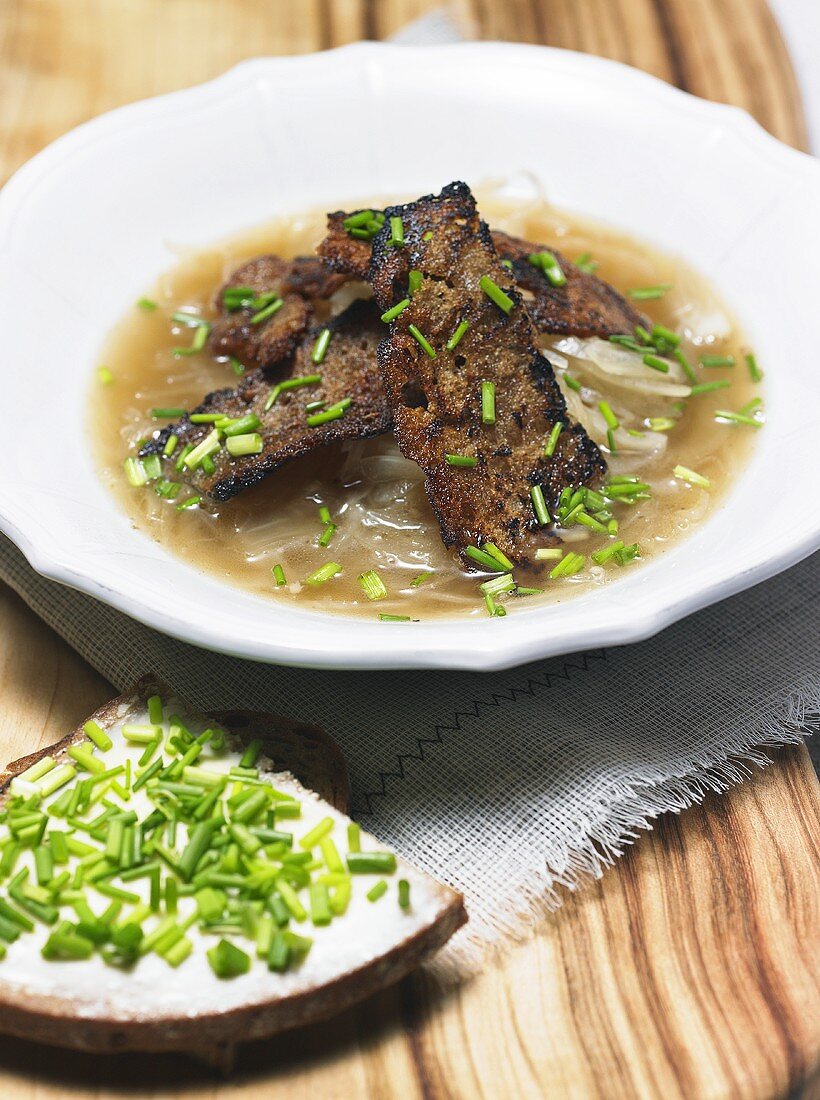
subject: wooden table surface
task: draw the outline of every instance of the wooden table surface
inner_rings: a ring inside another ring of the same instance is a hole
[[[806,751],[796,749],[775,753],[772,766],[727,795],[658,822],[599,882],[588,885],[474,981],[450,988],[423,972],[331,1023],[243,1049],[237,1073],[224,1083],[184,1057],[83,1057],[0,1038],[0,1098],[14,1100],[125,1096],[273,1098],[303,1094],[318,1098],[563,1097],[766,1098],[816,1094],[820,1045],[820,791]],[[112,106],[210,78],[248,55],[305,52],[359,39],[385,37],[435,4],[420,0],[2,0],[0,15],[0,180],[64,130]],[[453,9],[467,34],[562,45],[618,58],[703,95],[743,105],[781,139],[802,146],[806,132],[788,60],[764,0],[465,0]],[[7,589],[0,586],[0,751],[7,760],[54,740],[112,693],[109,687]]]

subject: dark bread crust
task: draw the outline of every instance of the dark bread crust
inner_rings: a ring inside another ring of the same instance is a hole
[[[517,564],[529,560],[538,528],[529,490],[539,484],[551,511],[564,487],[593,483],[607,468],[599,451],[580,425],[572,424],[550,364],[537,350],[535,333],[521,294],[496,252],[489,229],[479,216],[468,185],[454,182],[437,195],[386,210],[386,222],[373,244],[370,278],[379,307],[385,311],[407,296],[409,270],[419,270],[424,277],[409,306],[391,323],[390,337],[379,346],[379,361],[400,449],[425,470],[427,495],[439,519],[444,544],[460,548],[492,542]],[[488,276],[513,300],[513,309],[506,315],[479,287],[481,276]],[[496,425],[481,423],[481,381],[495,383]],[[391,247],[389,220],[394,215],[403,219],[405,247]],[[544,445],[555,422],[565,424],[552,458],[543,457]],[[445,454],[477,457],[477,466],[467,469],[448,465]],[[471,325],[453,352],[445,349],[447,340],[465,319]],[[413,323],[435,348],[436,357],[430,359],[409,330]]]
[[[635,325],[646,324],[646,317],[636,310],[610,285],[593,274],[583,271],[556,250],[495,230],[491,230],[492,242],[500,258],[509,262],[535,329],[544,335],[572,335],[583,337],[633,333]],[[331,269],[365,281],[369,277],[372,247],[369,241],[350,237],[342,223],[351,213],[338,211],[328,215],[326,236],[316,250]],[[567,279],[565,287],[553,287],[541,270],[528,262],[528,255],[546,250],[551,251],[558,261]]]
[[[184,480],[203,495],[221,502],[260,482],[281,465],[327,444],[343,440],[365,438],[389,431],[391,419],[376,360],[376,348],[386,329],[373,302],[358,300],[336,317],[305,334],[288,366],[271,378],[265,371],[255,370],[242,379],[237,388],[220,390],[207,395],[193,413],[221,412],[234,418],[255,412],[260,420],[264,446],[261,454],[233,457],[223,448],[214,456],[215,472],[209,475],[200,468],[190,472],[174,469],[180,449],[188,443],[196,444],[211,432],[212,424],[192,424],[188,417],[163,429],[140,453],[161,455],[169,435],[177,435],[179,443],[176,453],[163,463],[171,480]],[[354,401],[343,417],[315,427],[307,426],[305,405],[320,399],[331,405],[348,396]],[[273,382],[312,374],[322,375],[322,383],[283,392],[269,411],[264,411]],[[310,359],[318,333],[327,326],[332,334],[324,360],[318,367]]]
[[[438,883],[442,906],[435,918],[380,957],[321,986],[279,998],[250,1002],[224,1012],[197,1013],[195,1004],[186,1015],[152,1015],[136,1007],[115,1015],[101,1007],[80,1009],[69,999],[4,989],[0,967],[0,1032],[51,1045],[91,1052],[160,1051],[186,1051],[214,1064],[230,1060],[230,1050],[234,1045],[326,1019],[405,976],[442,946],[467,919],[461,895]],[[202,717],[225,725],[244,742],[260,736],[265,743],[265,753],[344,813],[348,807],[349,787],[346,765],[337,744],[321,730],[272,715],[240,711],[209,714]],[[132,689],[103,706],[90,717],[105,728],[115,722],[119,706],[144,707],[149,695],[176,696],[152,675],[141,678]],[[47,754],[57,755],[84,738],[83,724],[60,741],[8,765],[0,777],[0,805],[13,777]]]

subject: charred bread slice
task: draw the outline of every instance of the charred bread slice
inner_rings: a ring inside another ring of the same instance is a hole
[[[373,301],[357,300],[340,314],[305,334],[289,364],[272,378],[260,369],[248,373],[235,388],[213,392],[188,416],[163,430],[141,450],[141,455],[161,455],[166,477],[189,484],[201,495],[221,502],[256,484],[285,463],[332,442],[370,437],[389,431],[391,419],[376,360],[376,348],[385,330]],[[213,472],[207,464],[188,468],[182,456],[187,446],[200,444],[214,429],[211,423],[193,423],[189,416],[220,413],[234,419],[253,415],[258,418],[262,447],[259,453],[233,457],[223,445],[212,455]],[[307,405],[324,402],[318,413],[350,401],[340,417],[311,425]],[[317,340],[326,329],[330,338],[320,364],[312,359]],[[177,443],[170,457],[164,454],[170,437],[175,436]],[[314,379],[306,384],[295,384],[303,379]]]
[[[532,492],[541,493],[550,512],[565,487],[590,484],[601,478],[606,468],[602,455],[581,426],[571,422],[549,361],[539,353],[530,317],[510,271],[501,262],[486,224],[480,219],[473,196],[465,183],[452,183],[439,194],[385,210],[385,222],[374,241],[369,275],[380,309],[398,311],[390,325],[390,337],[379,346],[379,363],[401,451],[425,470],[427,495],[438,517],[444,544],[460,549],[492,543],[515,563],[530,561],[536,534],[543,544],[545,523],[537,517]],[[485,383],[493,387],[495,411],[492,424],[483,418],[482,397]],[[558,421],[564,425],[551,458],[544,455],[545,444]],[[395,234],[399,229],[404,243],[396,244]]]

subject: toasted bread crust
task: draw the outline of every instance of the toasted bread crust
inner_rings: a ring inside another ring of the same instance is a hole
[[[143,448],[141,454],[161,454],[169,437],[175,434],[180,442],[174,455],[164,460],[167,476],[173,480],[184,480],[204,496],[221,502],[260,482],[281,465],[332,442],[370,437],[389,431],[391,419],[376,360],[376,348],[385,328],[372,301],[356,301],[339,315],[304,335],[292,360],[272,378],[262,370],[253,371],[242,380],[236,389],[217,390],[206,397],[193,413],[220,413],[233,417],[255,414],[260,418],[263,447],[261,454],[233,457],[223,448],[214,456],[215,472],[209,475],[201,468],[191,472],[175,470],[179,450],[188,443],[196,444],[208,435],[213,425],[193,424],[188,417],[166,428]],[[354,401],[343,417],[315,427],[308,426],[305,405],[321,399],[329,406],[349,396]],[[265,408],[274,381],[321,374],[321,383],[284,391],[270,409]],[[318,334],[326,326],[332,333],[324,360],[318,366],[310,359]]]
[[[216,1062],[215,1053],[241,1043],[326,1019],[401,978],[438,950],[467,919],[461,895],[441,885],[442,906],[436,918],[382,956],[323,985],[269,1001],[254,1001],[223,1012],[197,1012],[195,1003],[188,1013],[159,1015],[142,1011],[138,1006],[114,1013],[104,1005],[79,1008],[72,1000],[4,988],[0,969],[0,1032],[22,1038],[87,1052],[162,1051],[186,1051]],[[268,756],[341,811],[346,811],[350,793],[346,766],[338,746],[322,730],[268,714],[237,711],[202,716],[223,724],[244,742],[261,736]],[[97,710],[91,717],[104,728],[121,718],[123,709],[145,707],[148,696],[156,693],[165,698],[176,695],[153,676],[145,676],[129,690]],[[59,742],[9,764],[0,776],[0,803],[12,778],[47,754],[58,755],[85,737],[82,724]]]
[[[491,230],[492,242],[500,258],[509,262],[535,328],[540,334],[608,337],[615,334],[632,333],[636,324],[646,324],[646,318],[636,310],[610,285],[593,274],[583,271],[555,249],[519,238],[498,230]],[[343,224],[349,213],[338,211],[328,215],[326,236],[316,251],[334,271],[359,279],[369,279],[372,248],[370,241],[350,237]],[[566,285],[554,288],[539,268],[528,262],[528,256],[545,250],[553,253],[566,277]]]
[[[465,183],[454,183],[437,195],[386,210],[385,226],[374,240],[370,276],[377,302],[385,311],[407,296],[409,270],[421,271],[422,281],[409,304],[391,324],[390,337],[379,346],[379,362],[401,450],[425,470],[427,495],[438,517],[444,543],[460,548],[492,542],[516,563],[531,558],[533,537],[539,529],[529,490],[540,485],[550,510],[565,486],[593,483],[606,469],[601,453],[579,425],[572,424],[549,362],[537,351],[535,334],[522,297],[495,250],[488,227],[478,216],[474,198]],[[482,424],[481,391],[485,380],[495,385],[496,419],[494,425]],[[513,307],[506,313],[479,287],[482,276],[488,276],[510,299]],[[403,248],[391,247],[389,218],[401,217],[406,241]],[[547,459],[542,452],[553,425],[560,420],[564,426],[553,456]],[[447,351],[446,342],[464,320],[470,325],[455,349]],[[450,465],[446,455],[466,456],[477,461],[471,469]],[[409,328],[414,325],[436,351],[430,358]]]

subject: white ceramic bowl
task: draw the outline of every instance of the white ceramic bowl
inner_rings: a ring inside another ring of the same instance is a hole
[[[169,634],[215,650],[274,662],[348,668],[431,667],[494,669],[557,653],[640,640],[687,614],[783,570],[820,546],[820,510],[816,506],[820,445],[820,378],[816,329],[820,261],[820,164],[777,143],[741,111],[697,100],[637,71],[593,57],[534,47],[491,44],[420,48],[364,44],[306,57],[250,60],[209,84],[125,107],[78,128],[32,159],[0,193],[0,303],[4,350],[0,524],[41,574],[74,586]],[[280,214],[323,203],[333,209],[370,193],[426,193],[456,178],[479,182],[524,169],[536,175],[553,201],[622,228],[681,255],[711,278],[743,323],[766,372],[767,417],[753,458],[722,508],[689,539],[608,587],[556,606],[524,610],[500,620],[423,622],[395,625],[317,614],[254,598],[193,569],[132,528],[96,475],[84,431],[88,386],[105,333],[141,291],[174,261],[167,243],[200,246]]]

